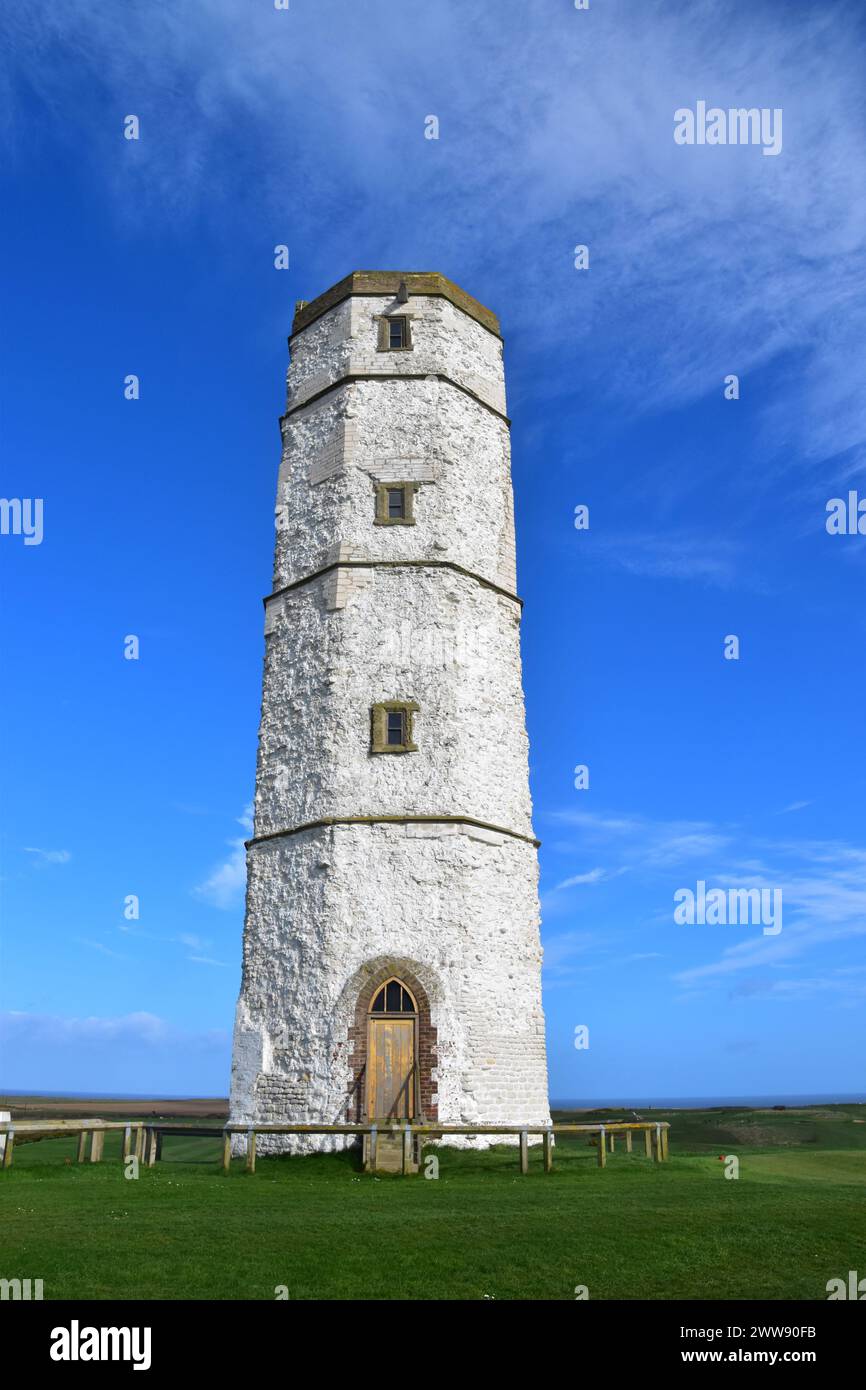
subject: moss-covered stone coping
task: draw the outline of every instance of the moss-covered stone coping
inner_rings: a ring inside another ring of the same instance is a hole
[[[410,295],[437,296],[445,298],[496,336],[501,337],[499,319],[496,315],[439,272],[375,271],[355,271],[312,300],[297,302],[292,327],[292,338],[340,302],[351,296],[368,296],[397,295],[401,282],[405,281]]]

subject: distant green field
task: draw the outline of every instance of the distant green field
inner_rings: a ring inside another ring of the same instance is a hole
[[[259,1158],[255,1176],[236,1162],[227,1176],[218,1168],[219,1140],[167,1137],[162,1162],[133,1181],[123,1179],[118,1136],[107,1136],[104,1163],[76,1166],[72,1138],[16,1146],[14,1166],[0,1175],[0,1227],[3,1233],[2,1277],[43,1278],[46,1298],[272,1299],[281,1284],[292,1299],[573,1299],[576,1285],[586,1285],[591,1299],[826,1299],[826,1281],[855,1269],[866,1276],[866,1123],[866,1105],[793,1111],[652,1112],[652,1119],[671,1119],[671,1157],[665,1166],[646,1161],[639,1141],[632,1156],[618,1150],[602,1171],[585,1139],[558,1140],[553,1174],[542,1173],[538,1149],[531,1152],[529,1177],[520,1176],[513,1147],[480,1152],[428,1149],[439,1161],[439,1179],[365,1176],[352,1154],[291,1158]],[[738,1155],[740,1179],[726,1180],[720,1154]],[[616,1118],[610,1111],[575,1118]]]

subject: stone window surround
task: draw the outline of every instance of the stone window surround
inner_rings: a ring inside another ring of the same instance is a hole
[[[419,710],[419,705],[415,701],[395,700],[374,704],[371,709],[371,753],[378,754],[384,753],[397,754],[418,751],[413,739],[413,714]],[[389,744],[387,740],[387,713],[396,711],[403,713],[404,719],[405,742],[399,745]]]
[[[414,495],[419,485],[413,482],[396,480],[384,482],[376,481],[374,485],[376,504],[375,525],[385,526],[402,525],[416,525],[414,513]],[[404,514],[400,517],[391,517],[388,513],[389,502],[388,495],[390,490],[402,489],[404,498]]]
[[[412,351],[414,346],[412,339],[412,314],[402,312],[398,314],[387,313],[374,316],[378,326],[377,351],[382,352],[401,352]],[[400,347],[393,347],[390,343],[390,323],[396,319],[402,320],[404,325],[404,341]]]

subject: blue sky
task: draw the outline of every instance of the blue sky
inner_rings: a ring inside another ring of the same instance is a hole
[[[311,298],[354,268],[440,269],[501,315],[506,341],[532,785],[541,856],[551,1094],[584,1099],[855,1091],[863,1086],[866,902],[864,695],[866,537],[827,535],[826,501],[866,487],[864,392],[864,15],[859,4],[592,0],[587,12],[567,1],[293,0],[287,13],[265,0],[67,4],[21,4],[4,17],[12,54],[0,92],[5,155],[3,411],[4,497],[44,498],[43,544],[0,536],[4,575],[2,1084],[14,1088],[225,1094],[241,946],[244,838],[253,784],[263,645],[261,599],[269,586],[287,335],[295,298]],[[673,111],[697,103],[783,109],[783,150],[676,145]],[[674,924],[673,894],[698,884],[782,889],[784,928]],[[127,633],[140,635],[140,661],[122,659]],[[140,375],[141,399],[123,400],[126,374]],[[590,530],[573,528],[575,505],[590,506]],[[723,659],[726,635],[740,637],[740,661]],[[123,919],[126,895],[140,896],[140,920]],[[590,246],[590,270],[574,269],[575,245]],[[589,764],[590,789],[574,790],[576,764]],[[122,138],[128,113],[141,121],[140,141]],[[275,271],[273,246],[285,243],[291,269]],[[724,400],[727,374],[740,376],[740,400]],[[439,116],[440,139],[423,138],[427,115]],[[579,1024],[590,1028],[588,1050],[572,1045]]]

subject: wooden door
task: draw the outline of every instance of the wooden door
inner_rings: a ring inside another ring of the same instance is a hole
[[[367,1114],[369,1119],[413,1119],[415,1114],[415,1018],[378,1017],[369,1019],[367,1074]]]

